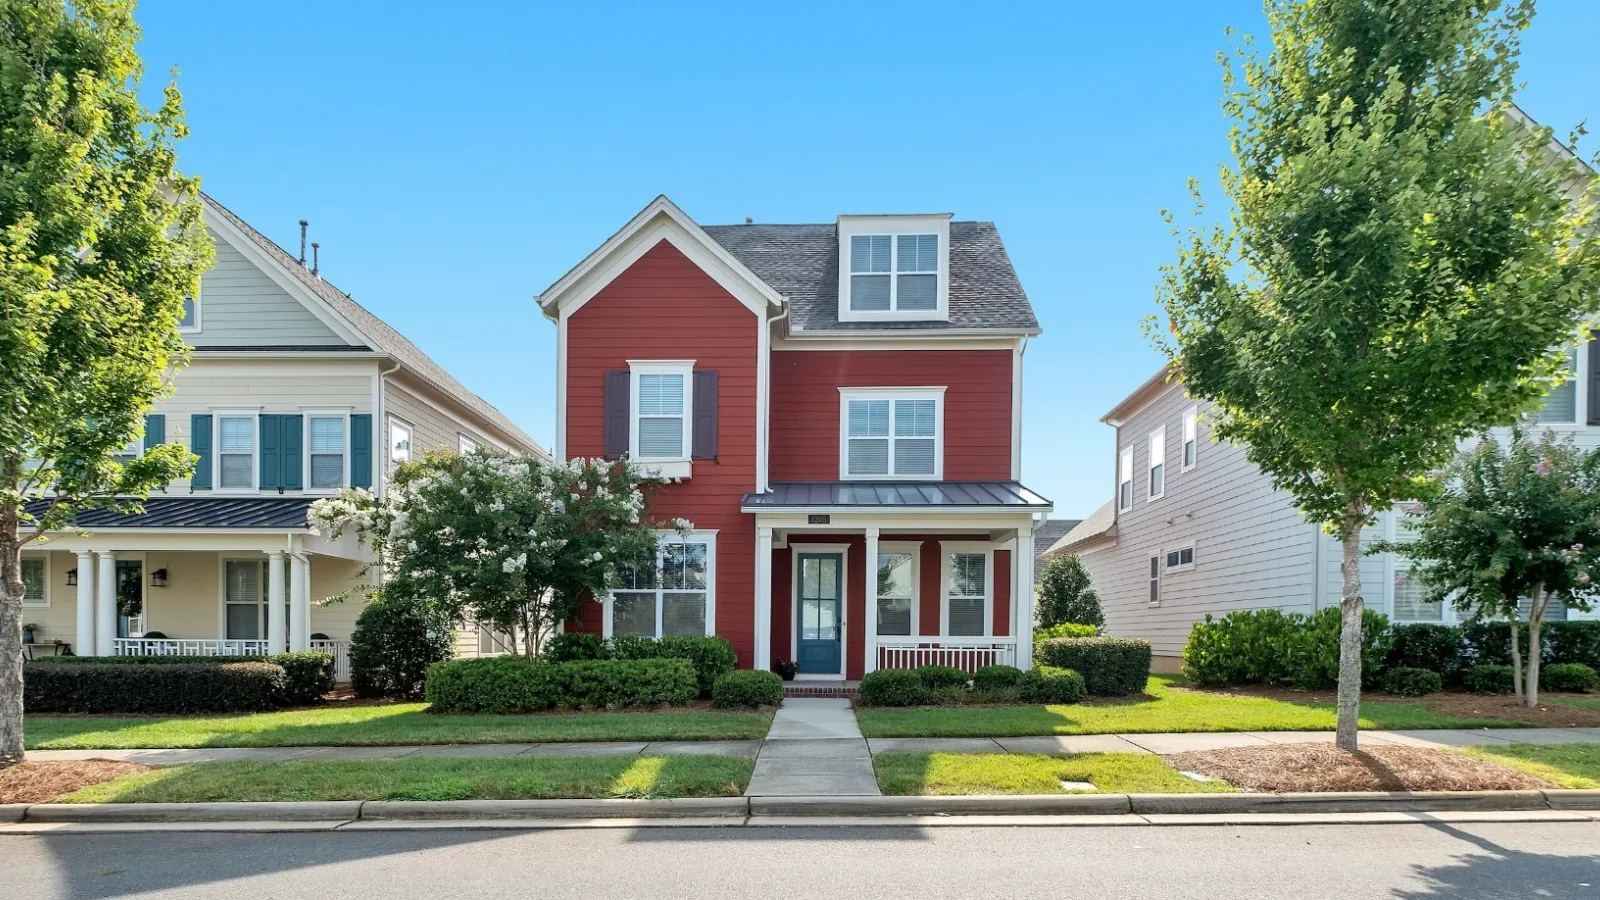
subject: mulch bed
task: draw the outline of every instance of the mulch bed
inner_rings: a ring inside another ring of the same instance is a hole
[[[88,786],[152,770],[155,766],[100,759],[41,762],[24,762],[0,771],[0,803],[43,803]]]
[[[1537,708],[1526,708],[1512,695],[1484,695],[1449,691],[1418,698],[1403,698],[1373,691],[1363,691],[1362,701],[1420,702],[1437,714],[1468,718],[1500,719],[1510,722],[1524,722],[1540,727],[1600,727],[1600,711],[1583,708],[1543,703]],[[1334,691],[1303,691],[1287,688],[1256,685],[1214,688],[1185,685],[1175,689],[1225,696],[1266,698],[1288,702],[1337,703]],[[1548,694],[1541,691],[1541,700],[1547,697],[1566,697],[1594,699],[1594,695],[1572,694]]]
[[[1294,744],[1265,747],[1247,747],[1179,753],[1164,758],[1172,767],[1221,779],[1240,789],[1268,792],[1519,790],[1550,787],[1546,782],[1508,767],[1447,750],[1391,746],[1373,746],[1354,753],[1340,750],[1330,744]]]

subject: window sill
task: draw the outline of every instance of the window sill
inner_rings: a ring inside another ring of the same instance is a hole
[[[653,461],[638,460],[635,464],[649,476],[671,479],[688,479],[692,477],[692,468],[693,464],[691,460]]]

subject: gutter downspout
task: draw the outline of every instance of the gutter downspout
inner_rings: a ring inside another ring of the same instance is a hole
[[[385,371],[382,362],[379,363],[377,386],[377,407],[374,412],[376,417],[375,428],[379,434],[385,433],[387,417],[385,385],[388,377],[402,367],[399,361],[390,359],[392,366]],[[384,476],[375,480],[377,496],[381,499],[386,495],[386,470]],[[385,471],[389,462],[389,449],[386,445],[382,454],[379,458],[374,446],[374,456],[381,459]]]

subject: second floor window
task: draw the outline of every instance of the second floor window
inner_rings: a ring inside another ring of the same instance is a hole
[[[224,415],[218,417],[218,484],[221,489],[250,490],[255,488],[256,416],[232,416]]]
[[[311,415],[306,418],[308,423],[309,471],[308,486],[313,489],[337,489],[345,484],[346,421],[343,416],[325,416]]]
[[[184,296],[183,305],[183,313],[178,326],[179,332],[197,332],[201,331],[200,306],[200,299],[198,293]]]
[[[858,312],[933,311],[938,308],[939,235],[935,234],[850,235],[850,310]]]
[[[845,388],[841,391],[843,402],[843,420],[842,477],[938,478],[941,474],[942,391],[856,391]]]
[[[666,363],[634,364],[632,368],[633,398],[632,458],[642,461],[664,461],[685,460],[689,458],[690,444],[689,432],[692,384],[692,364]]]
[[[1165,428],[1150,433],[1149,440],[1148,498],[1152,500],[1157,499],[1164,494],[1165,455]]]
[[[412,457],[412,426],[391,417],[389,424],[390,432],[390,442],[389,458],[391,463],[398,464],[409,462]]]
[[[1186,470],[1194,467],[1197,462],[1197,409],[1192,408],[1185,413],[1183,420],[1183,460],[1182,467]]]
[[[1546,397],[1543,405],[1537,414],[1538,422],[1542,424],[1576,424],[1578,420],[1578,367],[1578,356],[1576,348],[1568,348],[1565,358],[1566,379],[1562,384],[1553,388]]]
[[[1118,510],[1126,511],[1132,508],[1134,468],[1133,450],[1131,447],[1122,449],[1119,459],[1118,472]]]

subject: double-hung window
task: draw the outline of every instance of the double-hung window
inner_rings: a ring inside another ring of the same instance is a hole
[[[680,461],[689,459],[691,447],[690,434],[693,380],[693,366],[692,362],[631,362],[633,418],[631,458],[640,461]]]
[[[909,636],[913,633],[915,574],[918,554],[914,548],[905,549],[880,549],[877,562],[877,591],[876,634],[888,636]]]
[[[347,416],[341,413],[334,415],[308,413],[305,417],[307,433],[307,487],[312,490],[335,490],[347,484]]]
[[[985,636],[988,632],[988,613],[992,584],[990,568],[990,552],[958,550],[946,553],[945,592],[945,634],[952,636]]]
[[[1118,471],[1118,510],[1123,511],[1131,510],[1133,498],[1134,464],[1134,452],[1132,447],[1122,449],[1120,453]]]
[[[846,479],[879,477],[915,479],[936,479],[942,476],[943,388],[875,390],[841,388],[841,476]]]
[[[1148,445],[1149,450],[1148,471],[1148,501],[1160,498],[1164,493],[1165,457],[1165,426],[1149,434]]]
[[[1161,568],[1162,558],[1159,552],[1150,555],[1148,560],[1149,564],[1148,581],[1148,603],[1152,606],[1160,605],[1161,599]]]
[[[397,465],[409,462],[412,457],[413,432],[410,425],[392,417],[389,420],[389,458],[390,462]]]
[[[850,287],[849,308],[852,312],[934,311],[938,308],[939,234],[856,234],[849,237]]]
[[[256,414],[242,415],[221,414],[216,416],[217,475],[215,483],[223,490],[255,490],[257,481],[257,418]]]
[[[673,533],[662,538],[652,561],[638,566],[620,566],[618,572],[618,586],[611,592],[606,627],[606,635],[628,634],[657,638],[674,635],[711,635],[713,631],[715,549],[714,536],[709,534],[691,534],[686,540]]]
[[[49,607],[48,584],[48,567],[46,557],[24,557],[21,561],[21,572],[24,589],[21,606],[28,607]]]
[[[1389,556],[1392,567],[1392,590],[1390,610],[1391,619],[1398,622],[1443,622],[1445,617],[1444,603],[1437,601],[1429,602],[1427,585],[1411,573],[1411,564],[1409,558],[1392,552]],[[1398,508],[1391,513],[1393,529],[1391,540],[1397,544],[1411,543],[1417,539],[1416,521],[1403,509]]]
[[[1566,349],[1563,365],[1566,378],[1560,385],[1553,387],[1546,396],[1542,407],[1537,414],[1537,419],[1540,424],[1575,424],[1579,423],[1578,388],[1578,374],[1579,352],[1577,346]]]
[[[458,446],[459,452],[463,455],[467,455],[476,453],[480,450],[480,445],[477,441],[465,434],[458,434]]]
[[[1184,414],[1182,427],[1183,453],[1182,467],[1184,471],[1194,468],[1197,463],[1197,408],[1191,408]]]
[[[265,562],[251,560],[226,560],[224,564],[225,599],[225,638],[232,640],[260,640],[267,634],[265,615],[270,615],[265,603],[266,597]]]

